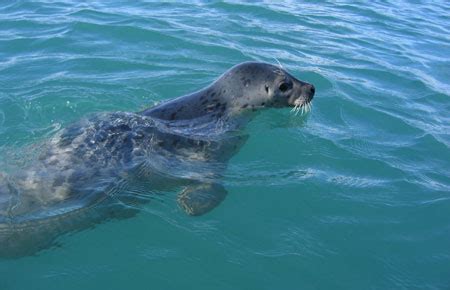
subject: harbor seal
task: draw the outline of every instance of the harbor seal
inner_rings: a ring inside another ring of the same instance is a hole
[[[65,128],[44,144],[43,150],[38,159],[27,168],[15,173],[0,175],[0,256],[18,256],[32,254],[41,249],[49,246],[58,235],[71,231],[82,229],[111,218],[122,218],[132,216],[137,212],[137,207],[131,205],[149,201],[141,195],[180,190],[177,199],[179,206],[190,215],[202,215],[213,209],[225,199],[227,191],[221,183],[221,177],[229,160],[245,142],[247,137],[243,128],[261,109],[291,107],[296,111],[309,108],[315,92],[314,86],[299,80],[280,67],[261,62],[245,62],[231,68],[210,85],[196,92],[176,98],[139,112],[117,112],[96,114]],[[138,183],[140,190],[133,189]]]

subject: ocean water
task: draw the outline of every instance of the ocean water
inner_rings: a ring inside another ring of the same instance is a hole
[[[305,116],[294,116],[288,109],[264,111],[246,128],[251,138],[230,163],[223,182],[230,194],[218,208],[202,217],[188,217],[177,207],[175,194],[168,194],[142,207],[140,214],[133,218],[103,223],[89,229],[59,237],[57,245],[34,255],[15,259],[0,259],[0,289],[357,289],[450,289],[450,1],[372,1],[364,3],[349,1],[286,1],[282,3],[226,1],[147,2],[121,1],[7,1],[0,2],[0,162],[2,169],[27,163],[33,154],[33,145],[49,138],[70,123],[96,112],[141,110],[161,101],[195,91],[209,84],[232,65],[250,60],[280,63],[295,76],[316,85],[313,111]]]

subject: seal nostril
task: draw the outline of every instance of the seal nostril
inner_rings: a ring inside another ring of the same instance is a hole
[[[310,90],[312,95],[316,94],[315,93],[315,88],[312,84]]]

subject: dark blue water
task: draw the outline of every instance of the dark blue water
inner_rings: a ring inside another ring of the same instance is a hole
[[[95,112],[112,111],[139,111],[161,101],[197,90],[209,84],[234,64],[250,60],[280,63],[295,76],[316,85],[313,111],[306,116],[294,116],[288,109],[265,111],[246,128],[251,138],[231,161],[224,180],[229,196],[216,210],[202,217],[188,217],[176,206],[176,194],[168,194],[142,207],[140,214],[134,218],[100,224],[93,228],[61,237],[57,246],[28,257],[0,260],[0,289],[240,289],[450,289],[450,283],[450,93],[450,5],[448,1],[375,1],[360,4],[347,1],[328,1],[274,4],[270,2],[202,1],[176,3],[103,1],[84,3],[73,1],[2,1],[0,5],[0,169],[18,168],[33,160],[34,145],[48,139],[70,123]]]

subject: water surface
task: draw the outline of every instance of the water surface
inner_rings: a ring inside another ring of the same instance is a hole
[[[224,182],[230,193],[225,202],[211,213],[201,217],[187,217],[176,205],[174,193],[145,206],[136,218],[102,224],[92,229],[61,237],[60,245],[31,257],[0,261],[0,289],[177,289],[188,288],[211,289],[448,289],[450,285],[450,150],[450,56],[450,4],[446,1],[390,1],[357,4],[347,1],[285,2],[279,5],[271,2],[203,1],[173,3],[102,1],[79,3],[75,1],[3,1],[0,5],[0,163],[4,169],[17,168],[33,157],[32,145],[49,138],[70,123],[95,112],[141,110],[161,101],[197,90],[209,84],[228,68],[242,61],[254,60],[275,63],[277,58],[293,75],[316,85],[313,113],[297,118],[285,110],[266,111],[250,124],[248,144],[231,161]]]

